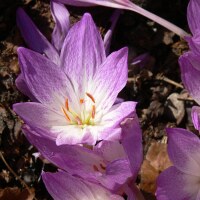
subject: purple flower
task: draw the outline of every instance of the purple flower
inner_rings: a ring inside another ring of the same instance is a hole
[[[14,105],[15,112],[31,127],[41,134],[51,139],[56,140],[57,145],[66,144],[74,144],[81,143],[94,144],[100,140],[113,140],[121,138],[121,129],[119,125],[123,120],[135,111],[136,102],[124,102],[113,105],[118,94],[126,84],[128,71],[127,66],[127,58],[128,54],[127,47],[113,53],[106,58],[105,53],[104,45],[100,35],[90,15],[86,13],[80,22],[76,23],[69,31],[62,47],[60,57],[60,63],[58,66],[46,57],[25,48],[19,48],[18,52],[22,75],[29,91],[38,102],[19,103]]]
[[[174,166],[170,167],[161,173],[157,181],[157,190],[156,195],[158,200],[200,200],[200,173],[199,175],[200,167],[200,141],[198,137],[192,133],[186,130],[178,128],[167,128],[168,140],[168,153],[170,158],[174,165]]]
[[[98,185],[108,190],[108,194],[122,194],[126,193],[131,199],[142,199],[142,196],[138,190],[134,183],[135,181],[142,162],[142,136],[138,121],[136,114],[133,119],[128,119],[121,125],[122,129],[122,138],[120,142],[116,141],[101,141],[97,146],[85,148],[87,146],[65,145],[57,146],[54,141],[49,140],[34,133],[30,128],[25,125],[23,129],[28,140],[38,149],[42,156],[57,166],[64,171],[55,174],[47,173],[43,173],[43,180],[50,194],[56,199],[64,199],[63,196],[76,195],[72,193],[70,186],[74,185],[76,189],[82,191],[84,185],[90,185],[87,189],[92,190],[92,185],[94,185],[94,189]],[[69,180],[64,184],[63,184],[67,178]],[[62,176],[64,177],[62,179],[58,178]],[[66,192],[61,192],[62,190]]]
[[[200,53],[200,12],[199,14],[200,6],[200,1],[198,0],[190,0],[188,5],[187,12],[187,17],[189,26],[193,36],[192,37],[188,36],[184,38],[187,40],[191,50],[195,52],[196,53]]]
[[[140,7],[132,2],[128,0],[55,0],[53,1],[59,2],[70,5],[77,6],[92,6],[97,5],[122,9],[130,10],[140,14],[154,21],[170,30],[178,35],[182,37],[184,37],[188,35],[189,34],[175,25],[150,12]]]

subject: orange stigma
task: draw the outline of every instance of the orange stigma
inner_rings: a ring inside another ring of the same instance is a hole
[[[95,103],[95,99],[94,98],[90,93],[86,93],[86,94],[93,102],[94,103]]]
[[[92,107],[92,117],[94,120],[95,117],[96,109],[94,104]]]
[[[67,110],[68,112],[69,110],[69,105],[68,100],[67,98],[65,102],[65,106]]]
[[[71,120],[69,116],[63,107],[62,106],[62,110],[66,118],[70,123],[71,121]]]
[[[80,104],[83,104],[84,103],[84,99],[81,98],[80,100]]]

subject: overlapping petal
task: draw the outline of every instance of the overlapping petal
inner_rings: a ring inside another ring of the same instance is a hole
[[[188,91],[191,96],[196,100],[199,105],[200,103],[200,92],[199,88],[200,82],[200,59],[199,55],[195,54],[192,52],[187,52],[179,58],[179,62],[181,69],[181,75],[184,85]]]
[[[51,12],[55,22],[55,26],[52,35],[52,43],[55,48],[60,52],[61,49],[65,38],[68,32],[70,27],[69,14],[68,10],[67,10],[63,4],[57,3],[53,1],[50,2],[51,8]]]
[[[32,21],[22,8],[19,8],[17,11],[17,15],[16,20],[17,18],[17,24],[26,43],[31,49],[39,53],[44,54],[51,60],[56,63],[59,59],[59,57],[58,53],[54,47],[53,46],[39,30]]]
[[[157,181],[157,187],[156,196],[158,200],[191,200],[198,199],[197,196],[200,189],[199,177],[194,175],[189,175],[180,171],[176,167],[172,166],[160,174]]]
[[[90,81],[97,69],[105,59],[105,54],[104,45],[99,32],[92,19],[89,14],[84,14],[81,20],[74,25],[70,30],[64,42],[61,52],[61,62],[60,66],[70,78],[76,91],[81,94],[87,92],[87,85]]]
[[[197,31],[200,30],[200,12],[199,14],[200,6],[200,2],[197,0],[190,0],[187,8],[187,18],[190,29],[193,34],[196,34]]]
[[[61,171],[54,173],[43,173],[42,176],[44,182],[46,186],[48,191],[54,199],[55,200],[75,200],[79,199],[86,200],[123,200],[123,198],[118,195],[113,194],[108,190],[98,185],[79,178],[78,177],[74,177],[71,175],[65,172]]]
[[[200,168],[200,141],[198,137],[192,133],[184,129],[176,128],[169,128],[167,129],[168,139],[168,152],[170,159],[173,163],[176,168],[178,168],[181,172],[186,173],[186,174],[195,176],[199,174]]]
[[[194,127],[198,130],[200,130],[200,107],[198,106],[193,106],[192,109],[191,114]]]

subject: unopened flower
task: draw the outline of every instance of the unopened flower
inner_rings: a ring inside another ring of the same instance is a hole
[[[198,137],[192,133],[186,130],[178,128],[171,128],[167,129],[168,139],[168,153],[170,158],[174,165],[174,166],[170,167],[160,174],[157,183],[157,190],[156,195],[158,200],[200,200],[200,173],[199,175],[200,167],[200,141]]]
[[[188,35],[185,31],[175,25],[148,11],[142,8],[129,0],[55,0],[53,1],[59,2],[70,5],[77,6],[91,6],[98,5],[103,6],[116,8],[121,9],[130,10],[140,14],[154,21],[170,30],[178,35],[182,37],[184,37]]]
[[[61,61],[59,66],[40,54],[24,48],[19,48],[18,52],[22,75],[29,90],[38,102],[31,102],[15,104],[14,109],[19,116],[30,126],[35,129],[40,133],[51,139],[56,140],[57,146],[65,143],[70,144],[84,143],[93,144],[100,140],[108,140],[119,139],[121,134],[121,129],[119,125],[125,118],[132,114],[135,109],[136,102],[124,102],[113,106],[118,94],[126,84],[128,71],[127,66],[127,58],[128,54],[127,47],[113,53],[106,58],[104,45],[100,35],[90,15],[86,13],[80,22],[76,23],[69,31],[62,47],[60,57]]]
[[[54,174],[48,173],[43,173],[43,180],[50,194],[56,199],[65,199],[64,196],[71,194],[69,185],[73,185],[73,181],[77,183],[77,190],[82,190],[80,185],[84,183],[88,183],[96,185],[96,184],[104,188],[110,192],[108,193],[121,195],[126,194],[131,199],[144,199],[135,185],[135,181],[142,162],[142,136],[137,117],[136,115],[133,119],[128,119],[121,125],[122,129],[122,137],[120,141],[102,141],[96,146],[87,146],[65,145],[57,146],[55,142],[37,135],[30,128],[25,125],[24,130],[25,135],[32,144],[38,149],[42,156],[58,167],[65,171]],[[56,176],[60,177],[62,173],[64,181],[68,177],[70,181],[63,185],[63,180],[59,180]],[[62,188],[65,192],[58,194],[59,188]],[[56,185],[53,184],[55,180]],[[77,179],[74,177],[80,177]]]

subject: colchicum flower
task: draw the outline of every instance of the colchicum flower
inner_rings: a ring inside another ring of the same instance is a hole
[[[136,114],[133,119],[128,119],[121,124],[122,132],[122,137],[120,141],[101,141],[96,146],[85,148],[88,146],[70,145],[65,145],[57,146],[54,141],[42,137],[33,132],[26,124],[23,129],[26,137],[39,151],[43,157],[61,169],[58,173],[53,173],[43,172],[42,177],[47,189],[54,199],[70,200],[76,197],[78,199],[122,199],[122,195],[126,194],[130,200],[142,200],[144,199],[135,185],[135,181],[142,162],[142,136],[138,121]],[[102,193],[98,192],[100,189]]]
[[[111,54],[106,59],[104,45],[100,35],[90,15],[85,13],[80,22],[76,23],[69,31],[62,47],[60,55],[60,63],[58,66],[44,56],[25,48],[19,48],[18,53],[22,76],[24,77],[24,81],[28,89],[37,101],[37,102],[18,103],[13,106],[14,110],[24,121],[27,124],[39,134],[56,141],[56,145],[67,144],[77,144],[81,143],[94,144],[100,140],[115,140],[121,138],[121,129],[119,125],[125,118],[130,116],[135,111],[136,102],[124,102],[113,105],[116,99],[118,94],[126,84],[128,71],[127,66],[127,58],[128,52],[126,47]]]
[[[167,129],[168,139],[168,153],[170,158],[174,165],[174,166],[170,167],[161,173],[157,181],[157,190],[156,195],[158,200],[200,200],[200,173],[199,175],[200,169],[200,141],[198,137],[192,133],[186,130],[178,128],[171,128]]]

